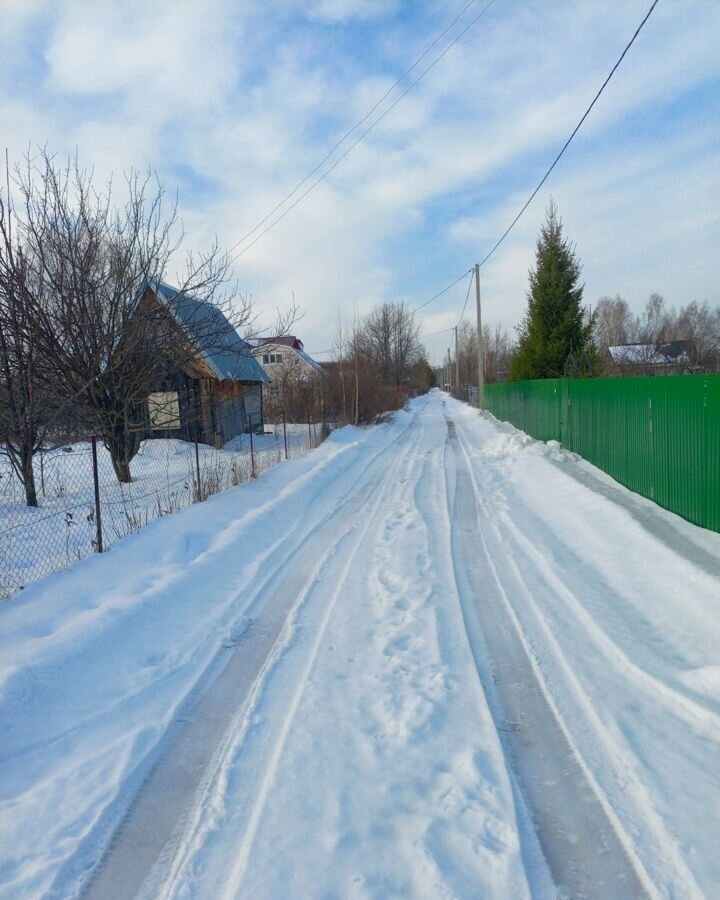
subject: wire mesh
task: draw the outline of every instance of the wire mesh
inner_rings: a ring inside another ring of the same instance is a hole
[[[250,421],[246,424],[254,428],[252,458],[249,432],[237,434],[220,449],[198,441],[173,438],[144,439],[130,463],[131,481],[124,483],[118,480],[109,451],[98,438],[97,443],[97,469],[102,542],[104,550],[126,535],[138,533],[149,522],[251,480],[285,460],[315,447],[326,437],[327,427],[321,422],[306,421],[284,422],[281,410],[261,429]],[[0,599],[6,599],[36,580],[65,567],[99,549],[97,508],[95,500],[92,437],[75,435],[70,439],[46,444],[34,455],[33,466],[38,506],[27,506],[23,483],[0,444]]]

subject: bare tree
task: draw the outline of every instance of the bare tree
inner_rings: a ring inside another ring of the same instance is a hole
[[[174,202],[166,208],[164,188],[149,174],[129,173],[124,187],[125,201],[115,206],[112,182],[98,192],[91,172],[82,170],[76,159],[61,167],[44,151],[36,162],[28,158],[25,167],[15,173],[23,205],[19,226],[34,280],[42,287],[33,299],[31,334],[43,366],[42,378],[64,402],[64,411],[103,438],[119,481],[130,481],[130,462],[139,447],[146,415],[148,394],[169,366],[198,367],[201,352],[223,347],[230,331],[252,320],[252,300],[239,294],[230,282],[230,257],[216,246],[198,256],[188,253],[177,290],[158,290],[172,257],[182,241]]]
[[[644,310],[638,321],[638,339],[640,343],[647,345],[655,345],[670,340],[673,332],[673,312],[666,308],[665,301],[661,294],[654,292],[649,297]]]
[[[486,322],[483,327],[484,345],[484,360],[485,382],[490,383],[507,380],[511,358],[514,348],[512,340],[506,329],[499,324],[492,326]],[[477,360],[477,328],[468,322],[462,322],[458,332],[458,350],[461,385],[476,385],[478,381]]]
[[[601,297],[595,308],[595,341],[599,351],[604,355],[609,347],[622,345],[634,340],[636,329],[635,323],[628,304],[621,296],[617,295],[613,297]]]
[[[413,311],[403,302],[389,302],[377,307],[368,314],[363,322],[358,334],[359,351],[378,367],[382,383],[398,386],[408,379],[410,368],[419,360],[422,346],[420,342],[420,326],[416,323]]]
[[[334,339],[334,354],[340,388],[340,395],[339,410],[342,416],[341,421],[344,423],[348,421],[347,406],[346,369],[347,345],[346,334],[339,312]]]
[[[331,364],[325,366],[326,376],[322,381],[323,396],[329,410],[339,421],[357,424],[371,421],[379,414],[402,407],[409,395],[427,390],[431,384],[432,374],[412,313],[404,304],[387,303],[374,309],[362,321],[355,315],[351,326],[345,326],[338,320],[334,343],[335,358]]]
[[[680,309],[675,322],[675,339],[683,340],[690,358],[692,370],[698,372],[720,372],[720,307],[711,308],[707,302],[700,304],[693,301]]]
[[[266,392],[268,414],[272,416],[278,414],[281,407],[291,421],[302,421],[307,414],[317,417],[321,406],[322,374],[313,369],[291,349],[285,348],[282,344],[274,345],[271,338],[266,343],[262,345],[262,350],[270,356],[271,367],[269,371],[272,381]]]
[[[14,236],[12,202],[9,196],[4,200],[0,196],[0,450],[7,456],[14,471],[24,488],[27,506],[38,506],[33,460],[42,443],[45,431],[53,415],[54,406],[40,379],[41,364],[33,332],[32,313],[40,288],[22,246]]]
[[[702,304],[693,301],[676,311],[674,307],[668,307],[660,293],[652,293],[640,315],[633,317],[625,300],[619,297],[602,297],[595,308],[595,335],[598,348],[604,352],[609,347],[620,347],[613,360],[606,356],[605,373],[629,375],[653,374],[666,369],[689,372],[716,371],[720,368],[720,307],[712,307],[706,302]],[[678,357],[678,349],[672,346],[676,341],[682,345],[682,357]]]

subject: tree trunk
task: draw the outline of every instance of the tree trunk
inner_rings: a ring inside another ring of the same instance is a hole
[[[140,438],[139,434],[127,432],[124,427],[117,427],[110,435],[106,437],[104,443],[110,454],[114,471],[119,482],[124,483],[131,483],[132,479],[130,468],[130,463],[140,447]]]
[[[347,424],[348,419],[347,417],[347,413],[346,392],[344,375],[342,367],[340,367],[340,375],[342,395],[342,423],[343,425]]]
[[[114,470],[118,481],[122,483],[131,483],[132,479],[129,460],[118,458],[111,452],[111,456]]]
[[[355,376],[355,397],[354,424],[356,427],[359,423],[359,380],[357,368],[356,367]]]
[[[33,445],[21,443],[19,446],[7,439],[6,444],[6,450],[12,469],[22,484],[25,494],[26,506],[31,507],[38,507],[38,503],[33,464]]]
[[[31,448],[23,448],[22,453],[22,467],[23,471],[22,478],[25,493],[27,507],[37,507],[38,503],[33,464],[33,453]]]

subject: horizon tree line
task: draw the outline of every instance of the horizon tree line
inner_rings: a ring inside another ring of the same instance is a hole
[[[680,340],[689,359],[689,370],[695,372],[720,372],[720,305],[691,301],[677,310],[668,306],[661,294],[652,292],[640,314],[633,314],[628,303],[620,296],[600,298],[593,309],[584,302],[584,287],[580,279],[582,268],[575,245],[565,237],[556,204],[551,199],[536,244],[535,265],[530,269],[526,311],[520,324],[516,326],[517,340],[513,340],[502,326],[483,326],[486,381],[539,379],[565,376],[586,377],[618,374],[608,352],[609,347],[631,344],[646,348],[649,356],[654,356],[657,348]],[[459,328],[457,352],[451,347],[451,370],[455,372],[455,356],[459,357],[461,383],[477,383],[477,332],[473,325],[465,321]]]

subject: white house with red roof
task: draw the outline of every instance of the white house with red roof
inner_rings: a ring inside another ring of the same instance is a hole
[[[248,339],[254,358],[271,380],[269,384],[263,385],[263,395],[265,404],[270,411],[276,411],[281,407],[286,409],[288,414],[297,415],[304,409],[312,407],[317,399],[317,390],[320,379],[326,375],[321,365],[304,350],[303,342],[293,335]]]
[[[291,365],[296,368],[299,376],[310,378],[324,374],[322,366],[308,354],[304,350],[303,342],[297,337],[292,335],[250,339],[246,342],[251,346],[253,356],[271,378],[279,375]]]

